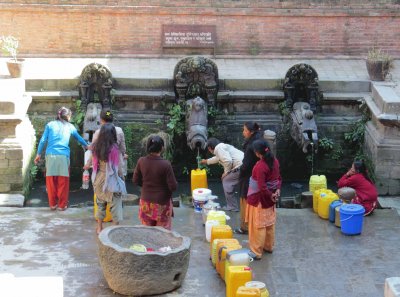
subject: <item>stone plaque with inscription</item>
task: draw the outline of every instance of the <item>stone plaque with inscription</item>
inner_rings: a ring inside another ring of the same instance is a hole
[[[210,25],[163,25],[162,39],[162,43],[163,47],[169,47],[174,48],[178,47],[197,48],[215,48],[216,42],[216,26]]]

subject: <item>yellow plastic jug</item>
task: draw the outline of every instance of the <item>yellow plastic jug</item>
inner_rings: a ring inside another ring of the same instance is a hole
[[[313,209],[315,213],[318,213],[318,204],[320,196],[322,193],[326,194],[330,192],[331,192],[331,190],[325,189],[317,189],[317,190],[313,192]]]
[[[230,266],[227,271],[227,274],[225,275],[226,289],[226,297],[235,297],[237,291],[239,287],[244,286],[246,282],[248,282],[252,280],[252,271],[250,267],[246,266]]]
[[[318,215],[323,219],[328,219],[329,217],[329,207],[332,202],[338,199],[338,195],[330,190],[327,190],[324,194],[324,192],[321,193],[319,198],[318,199]]]
[[[227,238],[223,239],[216,239],[211,242],[210,246],[211,250],[210,251],[210,255],[213,266],[216,266],[217,257],[218,257],[217,247],[218,243],[224,242],[222,243],[227,244],[233,244],[240,245],[238,240],[234,238]]]
[[[191,193],[193,193],[193,190],[199,188],[208,188],[207,178],[207,174],[205,169],[197,169],[199,168],[191,170]]]
[[[112,216],[110,210],[110,206],[111,205],[107,204],[106,213],[106,215],[103,221],[104,222],[111,222],[112,220]],[[96,196],[94,193],[94,216],[95,218],[98,207],[96,201]]]
[[[226,256],[228,252],[241,249],[243,247],[239,244],[235,244],[237,243],[230,244],[218,243],[217,245],[217,249],[218,255],[216,261],[216,269],[219,274],[224,281],[225,277],[225,268]]]
[[[327,180],[325,176],[326,175],[313,175],[310,177],[309,184],[309,191],[314,192],[315,190],[322,189],[326,189],[327,187]]]
[[[220,211],[210,210],[207,216],[207,221],[211,220],[218,221],[219,223],[219,225],[226,225],[226,213],[224,211]]]

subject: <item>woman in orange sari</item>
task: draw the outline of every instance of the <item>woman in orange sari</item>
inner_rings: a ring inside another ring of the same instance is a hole
[[[249,188],[247,196],[246,221],[249,229],[249,247],[251,250],[251,256],[256,260],[260,260],[264,251],[272,253],[275,241],[275,233],[276,211],[275,206],[277,199],[280,195],[280,190],[282,182],[280,174],[279,162],[273,155],[267,142],[263,139],[258,139],[253,144],[253,148],[256,155],[259,159],[253,168],[251,177],[249,183]]]

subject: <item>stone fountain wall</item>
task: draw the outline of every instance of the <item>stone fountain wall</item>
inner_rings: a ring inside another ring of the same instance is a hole
[[[32,100],[31,96],[25,94],[25,80],[21,78],[11,78],[7,75],[0,78],[0,177],[0,203],[7,205],[22,206],[24,200],[23,193],[27,190],[26,188],[29,184],[29,171],[31,163],[35,140],[35,132],[28,116],[27,111]]]

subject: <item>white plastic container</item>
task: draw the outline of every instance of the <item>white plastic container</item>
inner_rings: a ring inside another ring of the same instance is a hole
[[[240,250],[236,250],[230,251],[227,253],[226,260],[230,262],[228,263],[233,266],[249,266],[250,262],[254,261],[253,260],[253,258],[249,256],[249,250],[247,249],[238,249]]]
[[[208,201],[208,198],[211,194],[211,190],[210,190],[206,188],[196,188],[198,189],[194,189],[192,194],[193,200],[194,211],[197,212],[201,212],[202,210],[203,205]]]
[[[217,196],[211,195],[210,196],[209,194],[207,203],[204,204],[202,208],[202,213],[203,223],[205,224],[207,220],[208,213],[213,210],[218,210],[220,209],[220,205],[219,203],[212,201],[217,198]]]
[[[205,226],[205,230],[206,240],[209,242],[211,242],[211,235],[212,227],[215,226],[219,225],[219,221],[213,220],[208,220],[210,221],[206,221]]]

